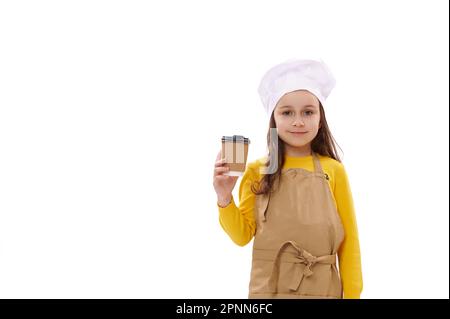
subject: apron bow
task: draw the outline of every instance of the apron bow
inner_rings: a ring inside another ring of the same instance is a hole
[[[281,259],[281,255],[288,246],[293,246],[297,252],[297,255],[293,256],[294,260],[293,261],[290,257],[288,261],[292,261],[296,265],[295,267],[296,269],[293,275],[289,289],[292,291],[297,291],[304,277],[308,277],[313,275],[312,267],[317,263],[326,264],[335,264],[336,254],[317,257],[313,255],[307,251],[298,246],[294,241],[288,241],[283,243],[277,253],[274,263],[271,275],[268,282],[269,288],[276,293],[278,284],[279,268],[280,263]]]

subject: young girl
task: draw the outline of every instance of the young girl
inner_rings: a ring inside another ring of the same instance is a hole
[[[239,188],[239,208],[235,203],[231,193],[239,177],[223,175],[228,171],[220,151],[216,159],[213,184],[218,198],[219,219],[222,227],[236,244],[244,246],[254,237],[249,290],[249,298],[359,298],[363,287],[358,233],[350,186],[345,169],[337,154],[334,141],[327,124],[324,109],[326,99],[335,85],[335,79],[323,61],[305,60],[292,60],[275,66],[264,75],[258,90],[265,109],[270,119],[267,137],[269,156],[248,164]]]

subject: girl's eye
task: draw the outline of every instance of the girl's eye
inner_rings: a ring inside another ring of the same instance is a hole
[[[283,115],[287,115],[291,113],[291,111],[285,111],[281,114]]]
[[[315,113],[312,111],[306,111],[304,112],[308,114],[306,115],[311,115]]]

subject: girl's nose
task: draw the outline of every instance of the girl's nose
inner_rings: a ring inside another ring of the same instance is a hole
[[[294,126],[303,126],[304,124],[303,118],[300,116],[301,117],[296,117],[293,123]]]

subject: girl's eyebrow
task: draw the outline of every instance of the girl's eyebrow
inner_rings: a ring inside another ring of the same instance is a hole
[[[291,105],[284,105],[279,107],[281,108],[279,109],[292,107]],[[307,107],[314,108],[316,107],[313,105],[306,105],[302,107],[305,108],[309,108]]]

